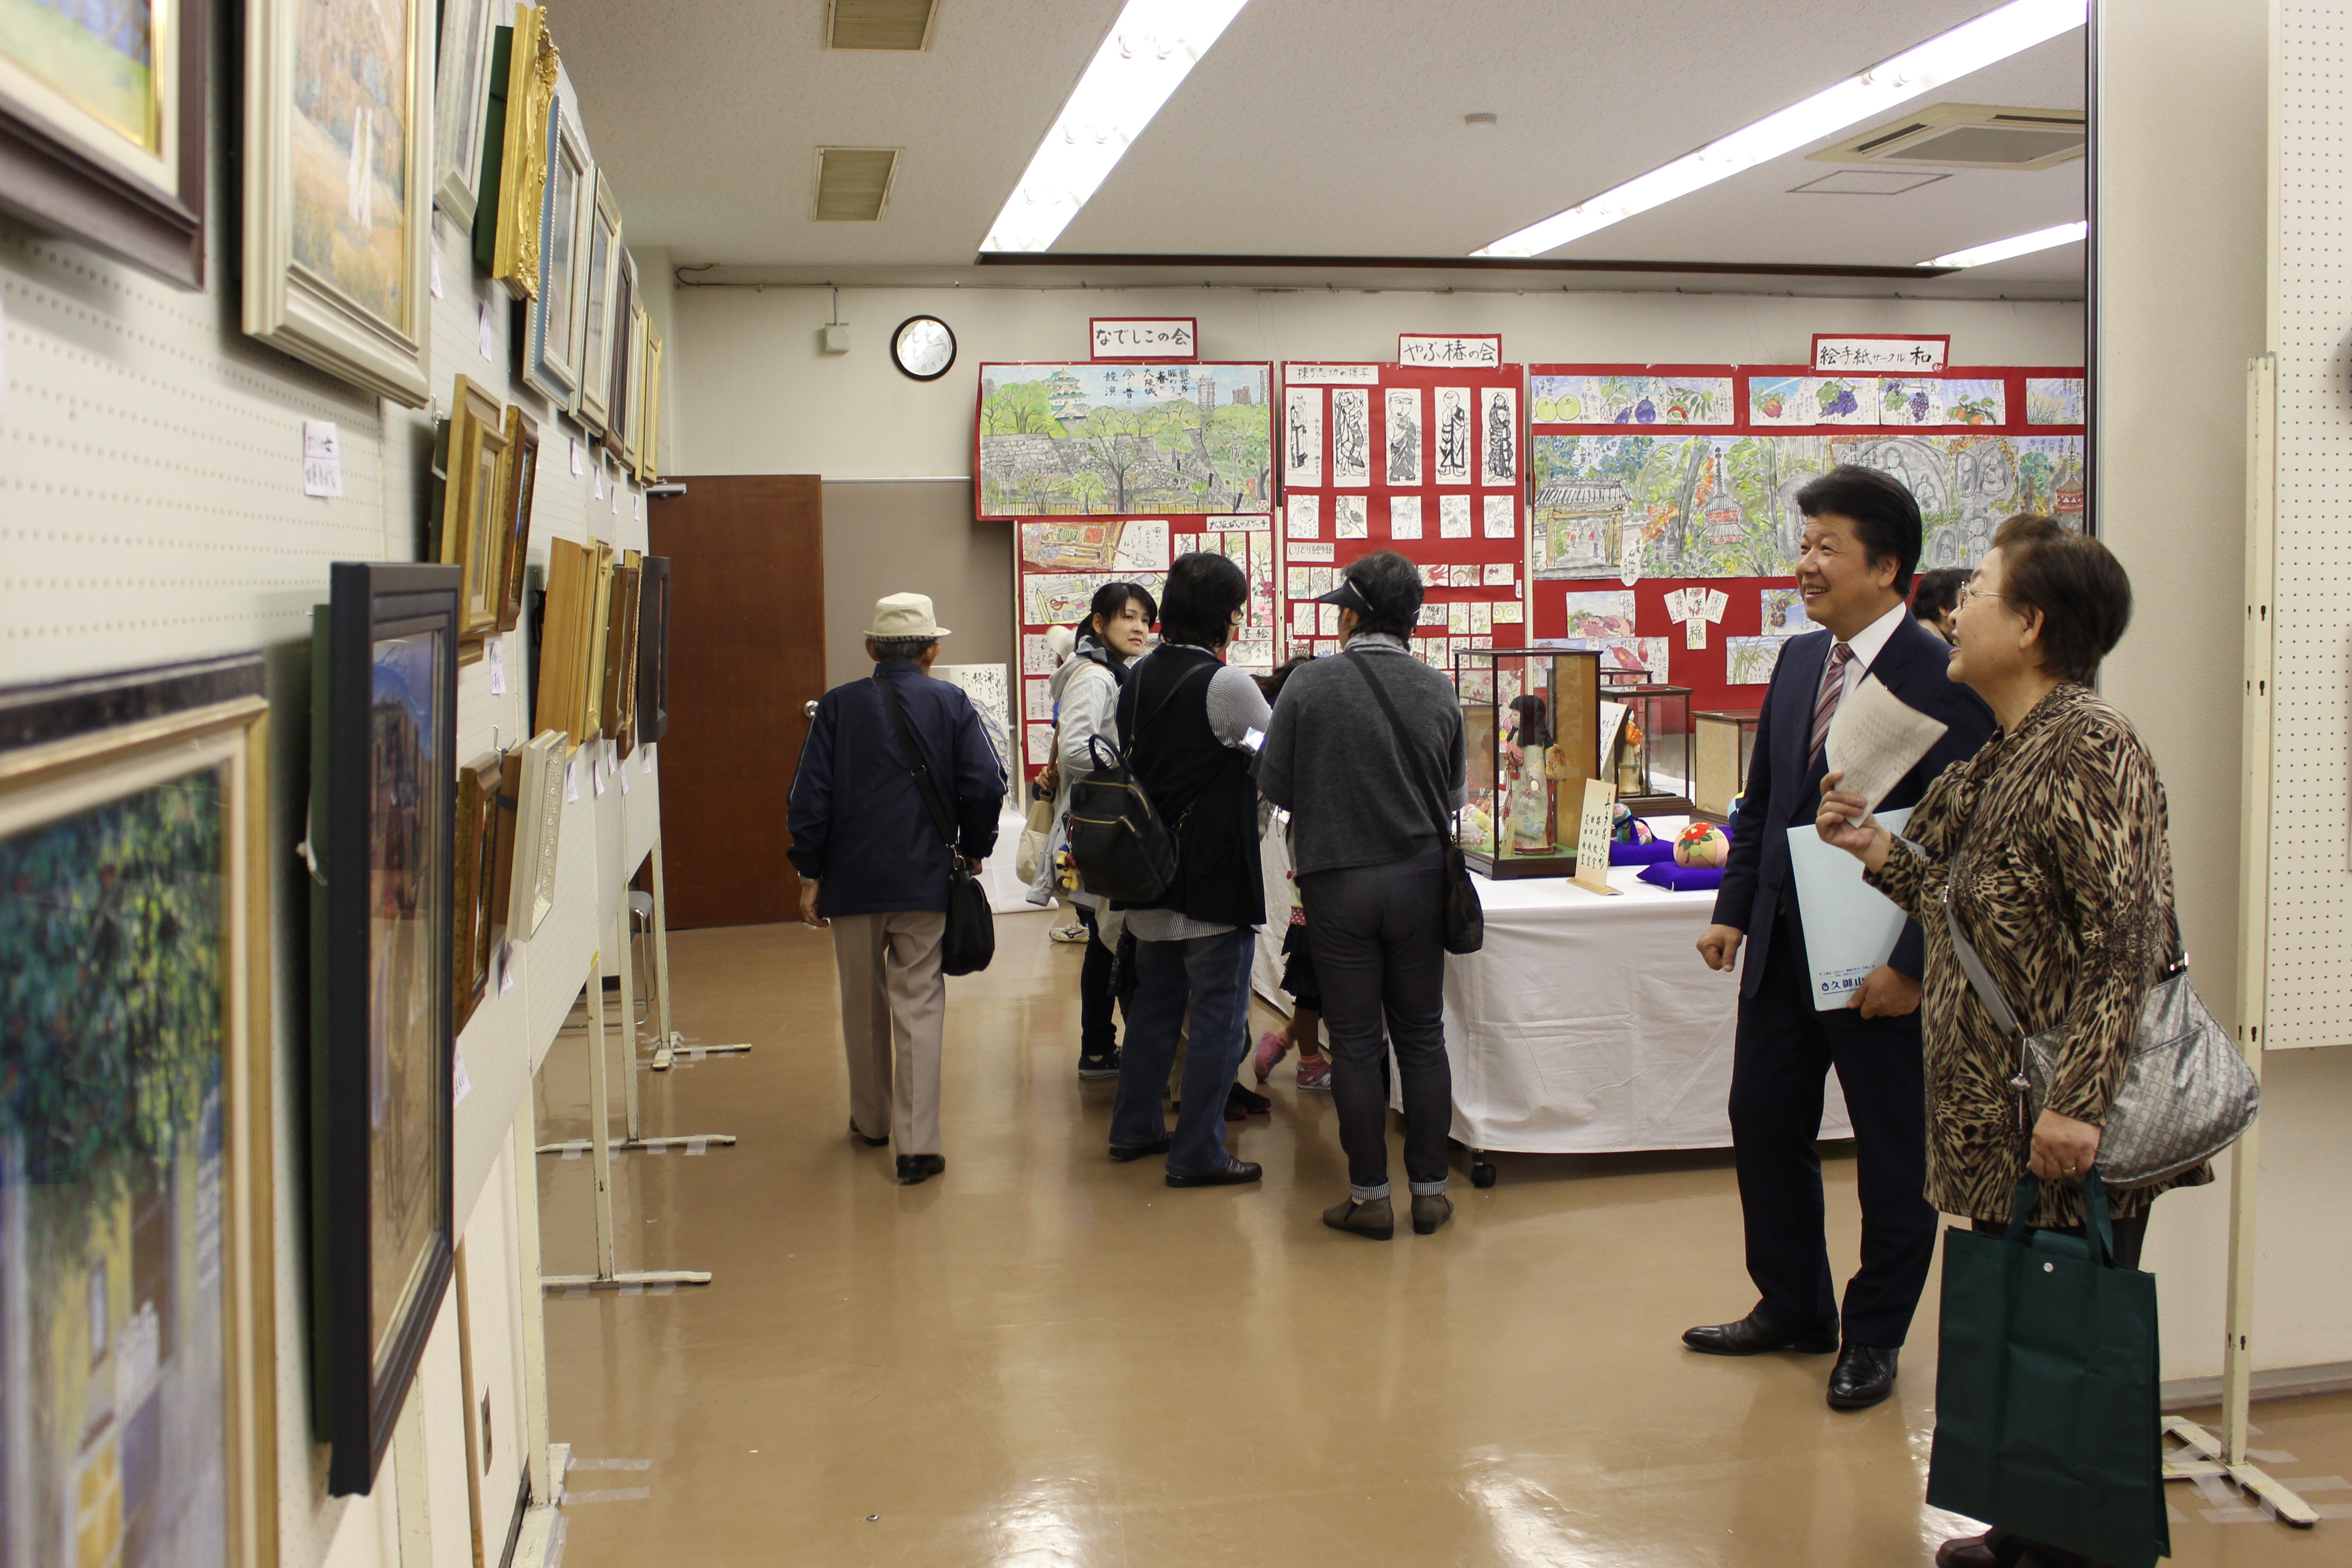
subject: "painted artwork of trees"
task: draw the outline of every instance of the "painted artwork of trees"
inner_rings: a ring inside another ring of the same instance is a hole
[[[1265,511],[1272,505],[1271,438],[1263,366],[984,366],[979,426],[982,515],[1244,513]]]

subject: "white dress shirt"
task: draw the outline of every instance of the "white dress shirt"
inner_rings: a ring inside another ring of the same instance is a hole
[[[1895,606],[1847,641],[1853,656],[1843,671],[1843,684],[1840,698],[1841,704],[1854,692],[1860,682],[1909,611],[1906,604],[1898,602]]]

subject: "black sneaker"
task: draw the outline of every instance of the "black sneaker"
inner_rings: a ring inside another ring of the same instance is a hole
[[[1110,1052],[1099,1055],[1081,1055],[1076,1076],[1082,1080],[1095,1080],[1118,1078],[1120,1071],[1120,1053],[1115,1048]]]

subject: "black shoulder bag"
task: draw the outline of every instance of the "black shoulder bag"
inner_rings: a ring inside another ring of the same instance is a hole
[[[950,889],[941,954],[941,969],[948,975],[962,975],[984,970],[992,959],[995,944],[992,912],[986,891],[956,853],[957,837],[953,822],[929,774],[898,698],[887,680],[876,677],[909,759],[910,773],[950,854]]]
[[[1140,721],[1117,759],[1106,762],[1099,735],[1088,741],[1093,771],[1073,783],[1066,823],[1068,848],[1086,892],[1129,906],[1148,904],[1163,894],[1174,879],[1179,850],[1173,829],[1164,821],[1132,771],[1130,757],[1145,729],[1159,717],[1195,674],[1218,668],[1213,662],[1181,675],[1149,715]]]
[[[1412,774],[1417,793],[1423,793],[1439,836],[1444,870],[1443,885],[1444,948],[1451,954],[1477,952],[1483,946],[1483,909],[1444,803],[1443,784],[1433,788],[1415,764],[1415,754],[1401,716],[1372,668],[1372,661],[1352,649],[1344,655],[1370,687],[1392,728],[1401,760]]]

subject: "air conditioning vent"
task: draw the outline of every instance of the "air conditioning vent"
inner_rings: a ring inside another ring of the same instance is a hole
[[[813,216],[817,221],[876,221],[881,217],[894,177],[898,148],[818,148]]]
[[[834,49],[919,51],[929,47],[936,10],[936,0],[829,0],[827,22],[827,43]]]
[[[2087,148],[2086,116],[2076,110],[1942,103],[1879,126],[1808,156],[1813,161],[1838,163],[1887,163],[1916,167],[2031,171],[2045,169],[2084,155]]]
[[[1792,188],[1790,194],[1855,195],[1895,195],[1952,177],[1947,174],[1905,169],[1843,169]]]

